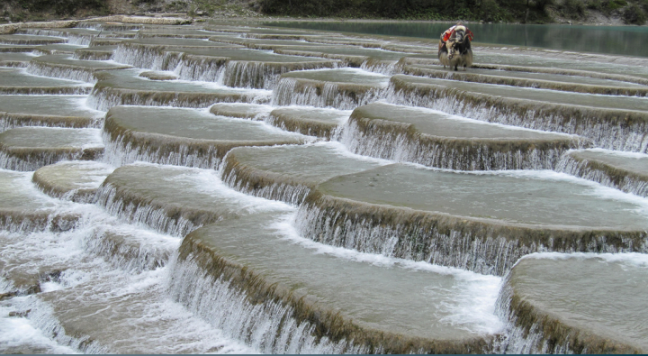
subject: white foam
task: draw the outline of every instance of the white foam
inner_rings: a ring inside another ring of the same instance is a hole
[[[172,180],[177,181],[181,181],[192,186],[198,191],[212,194],[220,199],[230,199],[240,203],[240,210],[245,212],[252,213],[274,211],[287,211],[293,209],[290,205],[282,202],[256,197],[239,192],[227,186],[220,178],[220,173],[212,170],[194,169],[187,169],[189,174],[183,175]]]
[[[98,343],[83,352],[114,352],[125,346],[129,350],[137,350],[143,339],[151,348],[150,353],[182,352],[255,353],[256,350],[225,336],[223,332],[198,318],[180,305],[168,299],[165,289],[169,271],[164,267],[136,272],[110,262],[112,249],[102,252],[88,250],[89,242],[97,238],[97,231],[111,231],[123,234],[126,239],[139,244],[139,248],[153,252],[160,248],[175,252],[179,246],[181,240],[134,225],[125,224],[96,205],[70,203],[59,212],[71,212],[83,215],[77,229],[58,233],[46,232],[2,234],[4,244],[0,257],[4,266],[35,274],[63,271],[41,283],[42,295],[53,293],[56,303],[75,303],[68,297],[73,296],[78,303],[100,311],[106,308],[129,311],[111,322],[125,325],[134,323],[133,330],[139,330],[124,339],[99,338]],[[17,311],[32,310],[26,318],[19,319],[0,316],[0,344],[46,344],[50,353],[72,352],[82,339],[71,338],[64,333],[63,325],[59,323],[55,310],[35,296],[15,297],[9,301],[24,300],[23,304]],[[20,335],[1,332],[6,329],[17,329],[16,324],[27,331]],[[57,336],[48,335],[53,327],[60,331]],[[121,335],[118,325],[110,331],[115,335]],[[56,341],[68,344],[74,348],[59,347]],[[79,319],[93,318],[88,314],[80,314]],[[7,280],[5,288],[12,288]]]
[[[64,78],[52,78],[51,76],[39,75],[31,73],[27,71],[27,68],[17,68],[16,71],[20,72],[21,75],[36,77],[40,78],[55,79],[58,81],[62,82],[62,84],[75,85],[81,86],[84,87],[93,87],[93,85],[82,81],[80,81]]]
[[[58,354],[63,354],[78,353],[78,351],[66,346],[60,345],[51,339],[47,337],[39,330],[33,326],[27,318],[23,317],[10,317],[9,312],[23,311],[18,300],[23,298],[14,298],[14,305],[9,307],[5,306],[0,306],[0,350],[16,352],[32,353],[37,351]],[[17,309],[15,304],[19,304]]]
[[[396,163],[394,161],[367,156],[356,154],[348,150],[347,146],[337,141],[320,141],[311,144],[314,146],[318,146],[327,147],[333,150],[336,154],[340,156],[368,162],[375,163],[381,165],[386,165]]]

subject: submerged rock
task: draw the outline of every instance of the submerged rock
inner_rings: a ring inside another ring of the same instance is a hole
[[[300,204],[310,191],[320,183],[337,176],[354,173],[377,167],[379,163],[371,160],[344,154],[344,150],[337,145],[320,145],[311,146],[295,145],[282,147],[256,148],[236,148],[230,151],[226,156],[223,168],[223,180],[230,186],[241,192],[270,199],[274,199],[295,204]]]
[[[591,180],[622,191],[635,194],[644,197],[648,197],[648,155],[643,154],[597,149],[591,149],[589,150],[583,150],[571,151],[563,157],[557,168],[557,170],[576,176]]]
[[[217,172],[190,168],[144,164],[121,166],[107,177],[97,195],[97,202],[112,214],[122,217],[130,222],[144,223],[161,232],[177,237],[181,237],[201,226],[227,218],[244,217],[254,212],[267,210],[263,206],[257,207],[261,200],[228,189],[218,177]],[[271,203],[267,209],[273,208]]]
[[[644,133],[647,128],[648,112],[648,102],[643,98],[595,95],[510,87],[505,86],[396,75],[391,78],[390,89],[390,101],[398,104],[422,106],[480,120],[537,129],[578,135],[592,139],[595,144],[604,148],[640,152],[644,152],[648,147]]]
[[[450,115],[439,111],[380,103],[373,103],[354,110],[344,128],[341,141],[352,151],[358,154],[404,162],[411,162],[433,167],[461,170],[545,169],[554,168],[563,152],[569,149],[589,146],[589,140],[574,136],[524,129],[496,124],[491,124]]]
[[[222,325],[234,325],[233,330],[242,330],[236,336],[243,340],[259,339],[258,333],[264,332],[263,343],[258,346],[263,352],[390,353],[450,353],[489,352],[493,334],[468,322],[460,326],[451,324],[452,305],[456,305],[462,292],[471,282],[458,276],[459,271],[410,270],[406,267],[378,266],[329,253],[318,253],[318,247],[302,243],[282,221],[281,213],[252,215],[244,219],[231,219],[198,229],[184,239],[171,282],[172,296],[191,310]],[[225,308],[213,306],[222,304],[234,306],[236,314],[230,315]],[[430,294],[428,287],[438,288],[445,292]]]
[[[33,59],[27,70],[29,73],[44,76],[56,77],[87,82],[92,84],[96,82],[95,74],[101,71],[108,70],[122,69],[129,68],[130,66],[101,61],[93,61],[72,59],[64,55],[48,55]]]
[[[246,119],[263,120],[273,108],[272,106],[266,105],[242,103],[219,103],[210,107],[210,112],[215,115],[216,115]]]
[[[350,112],[343,110],[303,107],[293,107],[279,108],[272,111],[267,118],[267,122],[273,125],[288,131],[298,132],[305,135],[315,136],[327,139],[332,139],[337,134],[338,130],[349,118]]]
[[[404,66],[404,74],[416,75],[434,78],[450,79],[471,82],[526,87],[594,94],[640,96],[648,96],[648,88],[644,85],[629,83],[621,80],[599,79],[581,75],[581,76],[547,73],[532,73],[521,71],[486,70],[477,68],[471,68],[470,72],[454,72],[431,66]]]
[[[83,202],[87,203],[91,202],[98,188],[105,179],[115,168],[99,162],[77,161],[71,161],[69,162],[63,162],[43,167],[35,171],[33,177],[34,183],[43,191],[47,194],[56,198],[62,198],[77,202]]]
[[[0,95],[0,132],[16,127],[29,126],[68,127],[73,128],[100,127],[104,114],[103,112],[92,110],[85,105],[86,96],[58,95],[39,95],[35,101],[33,96],[17,95]]]
[[[109,110],[112,106],[123,105],[138,105],[157,106],[166,105],[180,107],[207,107],[217,102],[266,102],[269,98],[269,92],[262,90],[238,89],[219,86],[209,86],[192,83],[173,81],[154,81],[139,77],[139,72],[134,70],[108,71],[97,74],[98,82],[95,86],[89,99],[89,104],[97,110]]]
[[[362,252],[373,253],[462,268],[488,274],[503,275],[525,254],[539,251],[582,252],[647,252],[645,241],[648,224],[641,203],[621,196],[613,198],[600,196],[596,189],[601,189],[553,172],[470,173],[446,172],[395,164],[349,175],[337,177],[319,185],[307,198],[300,208],[298,220],[302,235],[318,242],[355,249]]]
[[[511,353],[565,353],[602,354],[622,353],[627,354],[648,352],[648,333],[644,322],[648,318],[644,296],[648,293],[645,281],[648,277],[646,255],[632,254],[606,254],[599,256],[591,254],[536,254],[521,259],[507,277],[498,301],[498,313],[510,322],[509,337],[505,351]]]
[[[342,110],[352,109],[358,106],[366,104],[381,97],[387,88],[389,77],[383,75],[355,69],[346,68],[340,69],[301,71],[283,74],[279,83],[273,94],[272,103],[279,106],[298,105],[321,107],[330,107]]]
[[[25,45],[44,45],[58,43],[64,43],[68,40],[62,38],[56,37],[46,36],[24,35],[15,34],[9,35],[10,34],[0,35],[0,44]]]
[[[16,52],[0,52],[0,67],[27,67],[28,63],[34,58],[31,54]]]
[[[20,127],[3,132],[0,136],[0,167],[13,170],[30,171],[63,160],[94,160],[103,156],[104,148],[100,135],[100,130],[96,129],[45,128],[41,127]]]
[[[61,79],[49,78],[31,75],[26,73],[24,69],[6,68],[0,68],[0,94],[84,94],[89,94],[92,89],[92,87],[83,82]],[[0,107],[1,112],[4,108]]]
[[[104,129],[106,140],[109,144],[108,153],[108,160],[114,160],[116,165],[142,160],[155,163],[170,164],[204,168],[218,168],[222,159],[230,149],[242,146],[267,146],[304,143],[303,137],[288,133],[274,132],[263,123],[216,116],[207,112],[189,109],[149,107],[114,107],[108,112]]]
[[[0,226],[4,232],[24,232],[41,231],[47,229],[54,231],[66,231],[74,227],[79,217],[72,213],[62,213],[57,210],[61,204],[42,193],[33,187],[30,181],[31,173],[13,172],[0,170]],[[31,281],[20,285],[35,285]],[[7,242],[2,244],[7,247]]]
[[[153,80],[175,80],[179,79],[177,75],[176,75],[171,72],[149,71],[145,72],[143,72],[139,74],[139,76],[145,78]]]

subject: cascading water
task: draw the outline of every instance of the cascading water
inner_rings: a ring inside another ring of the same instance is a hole
[[[558,312],[554,325],[539,319],[525,325],[525,317],[543,315],[542,302],[530,313],[514,286],[513,275],[525,286],[524,265],[529,253],[561,251],[545,259],[566,260],[587,251],[570,271],[585,263],[595,267],[601,252],[607,264],[619,263],[639,281],[648,251],[645,222],[646,180],[633,164],[642,154],[603,152],[602,148],[638,152],[648,150],[643,103],[637,98],[618,97],[630,110],[608,101],[572,107],[546,99],[554,91],[523,88],[524,95],[547,95],[542,100],[518,99],[482,92],[470,92],[437,79],[398,75],[406,70],[407,60],[430,61],[422,54],[378,50],[401,46],[333,36],[306,43],[301,32],[228,26],[182,28],[83,22],[75,29],[21,29],[21,34],[2,36],[7,46],[23,44],[37,48],[25,71],[33,78],[56,77],[96,84],[88,96],[88,83],[55,90],[33,85],[18,95],[0,97],[0,352],[13,353],[509,353],[597,351],[599,334],[580,339],[581,331],[549,334],[552,325],[579,327]],[[631,342],[613,333],[601,335],[618,351],[642,351],[640,329]],[[387,105],[399,104],[424,116],[388,115]],[[36,55],[73,52],[82,46],[109,45],[92,54],[93,46],[72,55]],[[424,127],[432,115],[445,115],[437,128]],[[509,136],[487,135],[488,129],[506,131]],[[504,125],[476,126],[475,119]],[[144,23],[180,20],[139,18]],[[505,124],[558,133],[531,132]],[[64,142],[61,132],[74,132],[74,138]],[[379,117],[361,115],[372,107]],[[67,44],[37,49],[64,40]],[[595,278],[608,278],[603,268]],[[597,100],[585,94],[577,100]]]

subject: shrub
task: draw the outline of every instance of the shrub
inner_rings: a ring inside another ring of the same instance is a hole
[[[601,0],[591,0],[587,2],[587,7],[588,9],[600,11],[601,10],[603,5],[602,4]]]
[[[497,22],[502,20],[500,13],[500,8],[495,0],[483,0],[481,6],[481,20],[488,22]]]
[[[561,7],[561,11],[564,15],[573,19],[577,19],[582,18],[585,14],[585,6],[583,2],[579,0],[565,0]]]
[[[606,10],[611,12],[612,11],[616,10],[623,7],[627,5],[627,2],[624,0],[610,0],[606,2],[605,7]]]
[[[624,23],[629,24],[642,25],[646,23],[647,17],[645,12],[636,4],[632,4],[624,10],[623,15]]]

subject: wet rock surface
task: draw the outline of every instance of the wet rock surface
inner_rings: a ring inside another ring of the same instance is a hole
[[[645,292],[646,264],[645,255],[630,254],[623,256],[605,254],[600,257],[593,255],[538,254],[522,259],[512,270],[506,281],[499,302],[500,313],[507,316],[519,330],[529,333],[527,344],[511,342],[510,348],[518,352],[575,353],[645,353],[648,346],[646,342],[645,313],[639,300]]]
[[[69,162],[61,162],[43,167],[35,171],[33,175],[33,181],[42,191],[51,196],[58,198],[66,199],[78,202],[91,202],[96,192],[100,185],[113,170],[111,166],[97,162],[87,161],[73,161]]]
[[[464,268],[482,273],[504,275],[519,257],[532,252],[548,250],[552,251],[645,252],[646,226],[642,205],[631,198],[624,201],[600,197],[593,188],[586,183],[552,173],[530,175],[515,173],[475,174],[439,171],[396,164],[381,167],[355,174],[337,177],[319,185],[306,199],[299,212],[300,231],[304,236],[319,242],[374,253]],[[608,214],[610,206],[616,206],[617,217]]]
[[[333,177],[370,169],[381,163],[359,157],[345,156],[343,151],[336,145],[324,145],[304,146],[290,145],[292,146],[265,148],[236,148],[230,151],[227,155],[223,170],[223,178],[229,185],[237,190],[250,194],[297,204],[301,203],[311,190],[319,184]]]
[[[107,115],[104,131],[115,151],[109,154],[117,159],[133,161],[137,159],[157,163],[182,165],[205,168],[217,168],[223,158],[231,148],[243,146],[267,146],[303,143],[305,138],[297,135],[275,131],[263,123],[217,116],[207,112],[201,112],[188,109],[154,108],[121,106],[112,108]],[[183,121],[178,122],[177,117],[184,117]]]
[[[35,101],[31,96],[20,95],[0,95],[0,130],[4,131],[13,127],[30,126],[71,127],[77,128],[92,127],[99,127],[105,113],[91,109],[85,105],[86,96],[66,95],[39,95]]]
[[[232,287],[244,290],[249,299],[264,294],[260,302],[275,301],[289,306],[286,316],[307,319],[325,334],[334,335],[332,342],[344,340],[367,351],[379,348],[387,352],[456,352],[474,350],[481,352],[487,351],[490,337],[473,330],[458,329],[445,321],[448,315],[444,305],[460,298],[449,293],[437,294],[440,300],[432,301],[426,291],[429,286],[445,290],[462,290],[455,284],[466,283],[449,272],[438,274],[428,270],[412,273],[406,269],[378,267],[369,264],[317,253],[315,248],[305,248],[297,242],[273,236],[283,234],[271,225],[277,218],[252,215],[246,222],[232,220],[205,227],[190,234],[183,243],[180,258],[196,261],[217,277],[232,281]],[[346,288],[347,282],[355,285],[352,291]]]
[[[100,158],[104,150],[104,145],[101,141],[98,129],[43,128],[39,127],[20,127],[3,132],[0,136],[0,163],[4,169],[27,171],[34,170],[43,166],[63,160],[94,160]]]
[[[374,103],[354,109],[351,115],[343,136],[343,141],[355,153],[398,161],[418,163],[429,166],[462,170],[535,169],[554,168],[562,152],[569,149],[591,145],[587,139],[532,130],[527,130],[461,118],[437,111],[378,103]]]

